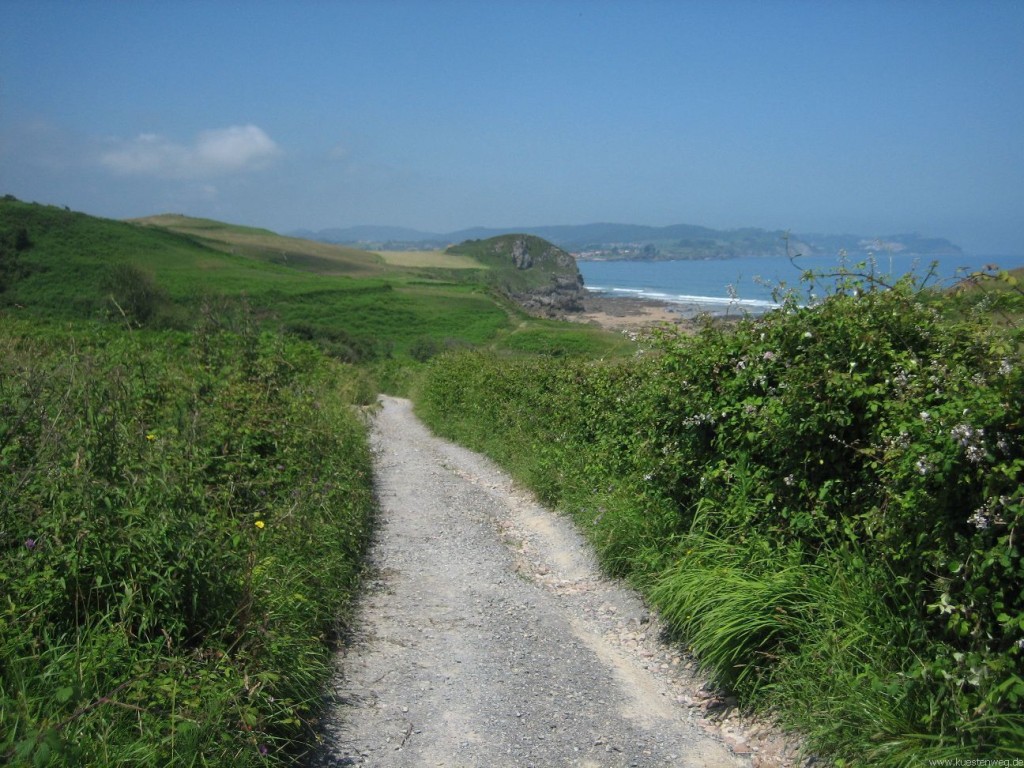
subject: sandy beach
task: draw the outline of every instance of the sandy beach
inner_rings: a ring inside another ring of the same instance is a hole
[[[563,314],[563,319],[574,322],[591,323],[611,331],[628,331],[667,325],[687,328],[701,313],[700,308],[651,299],[644,299],[593,294],[584,298],[584,312]]]

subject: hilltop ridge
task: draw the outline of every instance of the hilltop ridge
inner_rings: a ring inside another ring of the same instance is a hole
[[[947,239],[911,233],[878,235],[792,233],[780,229],[772,230],[750,227],[726,230],[686,224],[657,227],[637,224],[595,223],[582,225],[555,225],[531,227],[497,228],[476,227],[445,233],[437,233],[397,227],[358,226],[345,229],[304,230],[292,232],[293,236],[377,250],[437,249],[468,240],[486,239],[509,234],[527,234],[542,238],[582,259],[631,260],[719,259],[743,256],[784,256],[794,253],[809,255],[834,254],[844,250],[853,257],[870,253],[895,252],[925,257],[962,256],[962,249]]]

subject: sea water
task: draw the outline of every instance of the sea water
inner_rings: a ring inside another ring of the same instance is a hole
[[[932,286],[946,286],[993,263],[1001,269],[1012,269],[1024,266],[1024,256],[966,256],[929,259],[898,254],[883,254],[873,257],[802,257],[792,260],[782,257],[741,257],[725,259],[655,261],[579,261],[578,265],[587,289],[604,295],[654,299],[677,305],[686,310],[715,313],[736,312],[760,313],[775,307],[778,299],[788,288],[796,291],[798,299],[808,301],[826,292],[827,278],[815,286],[802,280],[802,275],[809,270],[819,274],[833,274],[842,267],[859,274],[869,274],[886,285],[908,273]]]

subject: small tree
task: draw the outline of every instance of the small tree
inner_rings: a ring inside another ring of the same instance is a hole
[[[113,266],[106,282],[106,287],[110,294],[111,299],[125,316],[141,325],[151,320],[165,299],[165,295],[151,274],[132,264],[123,263]]]

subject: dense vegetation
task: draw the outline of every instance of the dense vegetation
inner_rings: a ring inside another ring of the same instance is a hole
[[[593,329],[533,318],[486,288],[492,277],[454,268],[389,268],[375,255],[288,240],[267,232],[174,216],[123,224],[5,198],[0,203],[0,677],[0,761],[20,765],[238,765],[288,762],[311,744],[331,647],[352,595],[373,512],[364,426],[351,406],[369,403],[379,388],[402,393],[423,374],[417,407],[437,430],[489,452],[580,522],[611,571],[634,579],[715,675],[752,707],[771,710],[840,762],[911,764],[926,758],[1024,756],[1024,613],[1019,528],[1022,516],[1022,366],[1016,289],[941,297],[904,282],[889,291],[848,281],[820,302],[688,336],[665,332],[646,338],[641,355],[623,359],[632,342]]]
[[[549,501],[569,511],[593,541],[608,568],[638,584],[721,683],[739,694],[746,706],[772,711],[839,763],[915,765],[928,758],[1024,757],[1024,571],[1020,542],[1024,511],[1024,373],[1019,332],[991,322],[993,301],[1007,303],[1015,294],[959,299],[921,291],[908,279],[887,290],[850,278],[810,308],[788,301],[783,310],[727,328],[710,325],[694,336],[665,332],[650,337],[645,352],[630,361],[556,363],[471,352],[448,355],[431,366],[417,397],[419,412],[435,430],[492,454]]]
[[[243,765],[289,762],[313,742],[334,640],[355,590],[373,511],[369,455],[363,425],[352,406],[370,401],[375,391],[366,374],[338,360],[377,353],[365,338],[328,325],[305,327],[299,299],[324,288],[310,277],[195,242],[187,237],[6,199],[0,203],[0,535],[0,763],[18,765]],[[331,287],[349,304],[368,290],[364,283]],[[272,297],[284,295],[276,313],[268,312]]]
[[[353,401],[352,378],[309,345],[247,331],[216,330],[217,318],[190,334],[135,332],[93,327],[61,330],[0,318],[0,579],[5,583],[0,612],[0,758],[4,763],[42,765],[250,765],[308,742],[330,665],[330,642],[357,581],[360,556],[369,530],[371,503],[369,458],[361,426],[347,405]]]
[[[415,366],[447,349],[480,346],[568,355],[613,350],[623,343],[597,331],[532,319],[477,285],[460,283],[441,270],[387,270],[377,255],[277,237],[269,232],[171,215],[131,225],[7,198],[0,200],[0,615],[0,763],[16,765],[259,765],[292,763],[314,743],[332,649],[355,589],[374,510],[365,426],[354,407],[371,403],[379,386],[401,391]]]

